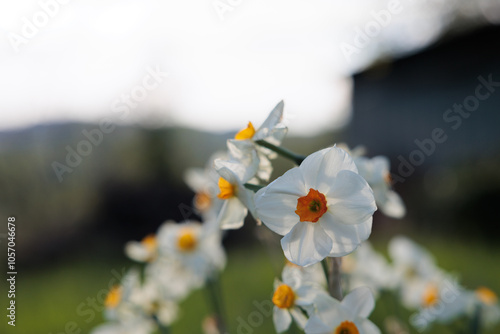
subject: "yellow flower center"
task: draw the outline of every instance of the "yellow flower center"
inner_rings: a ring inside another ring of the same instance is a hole
[[[105,307],[111,309],[115,308],[120,302],[122,293],[122,288],[117,285],[112,287],[108,293],[104,302]]]
[[[223,178],[221,177],[218,182],[218,187],[219,185],[220,192],[217,196],[221,199],[225,200],[230,198],[234,196],[235,194],[235,186]]]
[[[181,230],[178,236],[177,244],[179,249],[184,252],[189,252],[194,250],[197,246],[197,239],[192,229],[186,228]]]
[[[157,246],[157,240],[155,235],[154,234],[150,234],[142,239],[141,244],[146,247],[148,251],[152,252],[156,250]]]
[[[438,302],[439,298],[439,291],[435,284],[428,284],[424,291],[423,296],[422,302],[424,307],[428,307],[432,306]]]
[[[141,240],[141,244],[147,249],[148,253],[150,253],[151,254],[147,260],[147,261],[151,261],[156,257],[157,243],[157,239],[155,235],[154,234],[150,234]]]
[[[498,299],[497,295],[491,290],[485,287],[480,287],[475,291],[476,295],[480,301],[487,305],[493,305],[497,303]]]
[[[305,221],[316,223],[321,216],[327,211],[327,203],[326,199],[324,195],[318,191],[311,188],[307,195],[299,198],[297,204],[297,209],[295,212],[300,218],[301,223]]]
[[[332,334],[359,334],[359,331],[354,323],[350,321],[343,321],[335,330]]]
[[[281,284],[281,285],[277,287],[272,298],[272,302],[279,308],[283,309],[287,309],[293,306],[295,301],[295,294],[290,286],[289,286],[285,284]]]
[[[241,130],[235,135],[235,139],[238,140],[244,140],[251,139],[254,135],[256,131],[251,122],[249,122],[246,128]]]
[[[197,209],[201,211],[205,211],[210,208],[212,202],[212,198],[211,197],[208,193],[204,192],[199,192],[195,195],[194,200],[194,204]]]

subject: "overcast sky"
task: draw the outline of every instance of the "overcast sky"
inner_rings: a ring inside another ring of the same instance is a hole
[[[348,1],[306,0],[207,0],[177,1],[151,0],[138,1],[124,0],[66,0],[14,1],[0,0],[0,31],[4,37],[0,40],[0,130],[64,120],[97,121],[105,117],[113,117],[124,123],[143,123],[154,126],[179,125],[214,131],[241,129],[249,120],[258,125],[278,102],[283,99],[291,132],[298,134],[312,134],[344,124],[349,118],[352,84],[348,74],[363,68],[382,55],[400,54],[417,50],[435,40],[458,15],[498,22],[498,1],[491,0],[471,1],[424,0],[386,1],[364,0]]]

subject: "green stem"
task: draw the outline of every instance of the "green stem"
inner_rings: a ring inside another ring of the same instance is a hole
[[[327,258],[326,258],[321,261],[322,268],[326,279],[327,284],[327,288],[329,285],[329,273],[328,262]]]
[[[245,188],[246,188],[254,192],[256,192],[265,186],[253,184],[249,183],[246,183],[244,184]]]
[[[341,257],[328,257],[329,261],[330,261],[329,272],[328,288],[331,296],[340,301],[343,299],[341,283]]]
[[[228,333],[225,320],[225,311],[222,298],[222,293],[219,282],[218,277],[214,277],[207,280],[207,289],[209,294],[209,298],[212,304],[213,310],[215,314],[216,318],[217,325],[220,333],[224,334]]]
[[[284,157],[296,163],[294,164],[300,165],[302,162],[306,157],[295,153],[287,149],[280,147],[274,145],[264,140],[256,140],[255,143],[270,150],[275,152]]]
[[[170,330],[169,327],[163,326],[159,324],[159,333],[162,334],[170,334]]]
[[[471,322],[471,333],[474,334],[479,334],[480,332],[480,324],[481,306],[479,305],[477,305],[475,309],[474,315]]]

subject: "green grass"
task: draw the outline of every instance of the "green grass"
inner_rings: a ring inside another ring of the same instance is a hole
[[[102,313],[98,308],[102,307],[102,300],[109,284],[116,275],[133,264],[125,259],[121,261],[101,260],[97,257],[84,256],[51,265],[42,269],[20,271],[18,275],[16,301],[16,327],[7,326],[5,319],[0,326],[0,333],[45,334],[80,333],[89,333],[92,328],[103,322]],[[228,264],[221,278],[228,325],[230,333],[237,333],[240,326],[247,327],[240,333],[274,333],[271,314],[259,310],[258,305],[271,299],[274,276],[278,275],[277,268],[280,257],[272,262],[262,246],[249,246],[230,250],[228,256]],[[498,263],[500,249],[478,243],[470,242],[465,246],[461,241],[417,237],[417,241],[430,250],[435,256],[439,265],[449,271],[460,273],[461,281],[467,288],[473,289],[481,285],[487,286],[496,292],[500,292],[500,267]],[[181,304],[181,316],[172,328],[172,333],[201,333],[201,324],[204,318],[211,313],[206,291],[202,289],[194,292]],[[389,310],[395,310],[391,300],[381,298],[371,318],[381,328]],[[431,333],[453,333],[443,326],[437,326]],[[374,244],[378,250],[386,249],[387,242],[380,240]],[[408,319],[410,312],[397,308],[402,320]],[[500,327],[498,326],[482,334],[491,334],[500,332]],[[95,310],[90,302],[96,299]]]

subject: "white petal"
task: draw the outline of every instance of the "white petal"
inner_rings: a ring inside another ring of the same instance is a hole
[[[147,260],[151,258],[152,254],[147,247],[146,247],[140,242],[135,241],[131,241],[126,243],[125,248],[125,252],[128,257],[133,260],[140,262],[146,262]]]
[[[241,202],[238,198],[234,197],[224,201],[224,203],[217,219],[222,229],[237,229],[243,226],[245,217],[247,216],[248,210]]]
[[[290,308],[290,313],[295,321],[299,328],[304,329],[305,326],[307,321],[307,318],[302,312],[299,308],[295,307],[291,309]]]
[[[273,310],[273,321],[276,331],[279,333],[286,331],[289,328],[292,321],[292,318],[288,310],[282,309],[275,306]]]
[[[300,287],[297,289],[295,291],[297,297],[296,304],[300,306],[306,306],[314,303],[314,299],[315,301],[318,295],[318,294],[325,293],[325,291],[324,291],[316,285],[312,285],[310,282],[309,284],[305,284]]]
[[[389,159],[385,156],[376,156],[371,159],[371,160],[373,164],[373,170],[375,174],[383,176],[390,171],[390,163]]]
[[[353,225],[337,224],[334,225],[330,223],[326,224],[325,223],[329,216],[325,214],[320,221],[325,231],[333,240],[332,250],[329,256],[334,257],[338,257],[346,255],[354,251],[363,241],[367,240],[371,233],[372,223],[372,216],[365,223]]]
[[[345,151],[337,147],[330,147],[311,154],[304,160],[300,166],[302,172],[307,186],[315,189],[323,193],[327,193],[331,186],[331,182],[336,178],[338,173],[342,170],[349,170],[357,174],[357,168],[352,159]]]
[[[379,204],[380,210],[386,215],[390,217],[397,218],[402,218],[406,213],[406,208],[400,196],[396,192],[389,190],[386,194],[386,201]]]
[[[211,180],[207,178],[206,174],[204,169],[198,168],[189,168],[184,174],[184,180],[187,185],[195,192],[201,191],[207,187],[207,184],[211,183]]]
[[[343,310],[340,302],[329,295],[329,294],[326,293],[322,294],[318,294],[314,302],[316,306],[317,311],[317,315],[321,318],[324,323],[330,327],[332,327],[337,324],[344,320],[348,316],[344,310]]]
[[[284,102],[280,101],[272,110],[269,115],[257,131],[255,138],[256,140],[265,138],[269,135],[268,131],[272,129],[276,126],[283,121],[283,114]]]
[[[264,139],[274,145],[279,146],[288,132],[288,128],[287,127],[283,125],[279,125],[271,130],[267,137]]]
[[[241,161],[233,161],[235,160],[225,161],[217,158],[214,162],[214,167],[219,174],[219,175],[232,184],[244,183],[254,177],[258,169],[259,160],[258,160],[256,151],[254,150],[251,154],[252,158],[247,160]]]
[[[375,204],[375,199],[372,191],[367,182],[359,175],[351,171],[344,170],[338,173],[330,191],[325,195],[327,198],[328,212],[334,217],[337,222],[347,224],[358,224],[366,221],[371,216],[377,208]]]
[[[258,153],[259,164],[258,168],[257,177],[264,181],[268,182],[270,178],[273,170],[273,167],[271,162],[268,157],[267,158],[264,154],[260,153],[259,155]]]
[[[295,212],[298,198],[307,194],[304,185],[301,173],[298,168],[293,168],[264,188],[260,189],[255,195],[256,214],[270,230],[281,235],[285,235],[301,220]]]
[[[360,287],[351,291],[341,302],[342,306],[349,310],[353,316],[363,317],[364,318],[368,317],[375,307],[375,303],[373,295],[370,289],[366,287]]]
[[[364,334],[381,334],[381,332],[379,328],[373,323],[370,320],[366,319],[361,319],[355,322],[355,323],[358,328],[362,330],[360,332]]]
[[[314,316],[310,317],[306,324],[305,329],[305,333],[308,334],[324,334],[331,333],[332,329],[332,328],[324,323],[318,316]]]
[[[289,261],[301,266],[307,266],[318,262],[328,256],[332,248],[332,240],[326,233],[320,225],[316,223],[306,222],[298,222],[292,229],[292,230],[281,239],[281,244],[285,255]]]

